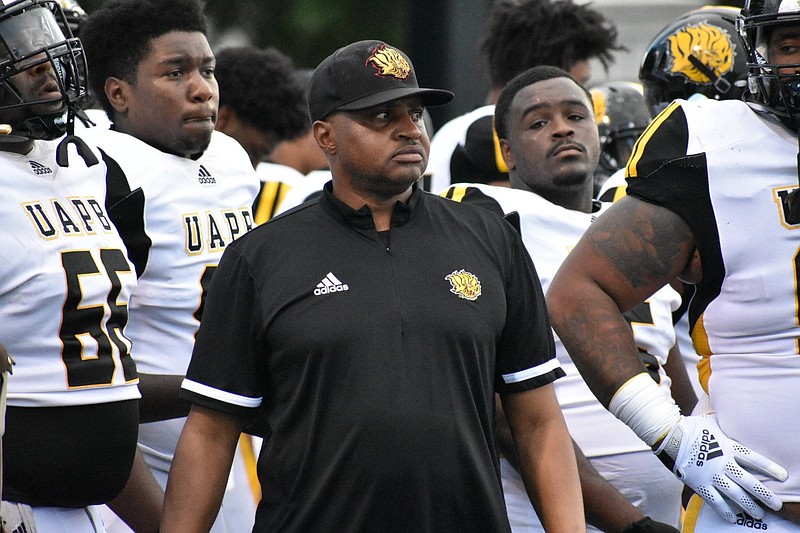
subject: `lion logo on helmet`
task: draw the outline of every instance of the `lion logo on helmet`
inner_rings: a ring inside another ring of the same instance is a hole
[[[411,72],[411,65],[400,52],[385,45],[381,45],[375,49],[368,59],[366,63],[371,64],[376,68],[378,76],[385,77],[392,77],[403,80],[408,78]]]
[[[695,25],[688,25],[669,37],[669,44],[672,61],[670,72],[674,74],[681,74],[691,81],[700,84],[709,84],[715,81],[706,72],[712,71],[716,78],[720,78],[732,70],[734,66],[735,47],[726,31],[716,26],[705,23]],[[697,62],[701,64],[699,69]]]

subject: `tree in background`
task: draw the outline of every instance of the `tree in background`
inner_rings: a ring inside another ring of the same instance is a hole
[[[313,68],[336,48],[358,40],[378,38],[405,47],[406,36],[407,0],[397,0],[377,5],[371,0],[206,0],[206,12],[212,22],[212,31],[209,37],[213,48],[221,44],[241,45],[245,44],[260,47],[273,46],[292,57],[298,67]],[[102,0],[79,0],[82,7],[90,13],[105,2]]]

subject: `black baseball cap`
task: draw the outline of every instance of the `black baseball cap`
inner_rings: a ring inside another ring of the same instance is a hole
[[[413,95],[421,96],[424,106],[442,105],[452,100],[454,96],[452,92],[438,89],[420,88],[411,62],[407,55],[395,47],[378,40],[366,40],[353,43],[339,49],[322,61],[312,74],[308,91],[308,106],[312,122],[324,118],[333,111],[366,109],[386,102]]]

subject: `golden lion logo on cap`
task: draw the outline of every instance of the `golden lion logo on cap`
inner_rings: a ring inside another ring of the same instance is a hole
[[[687,26],[669,37],[670,50],[673,60],[671,68],[671,72],[675,74],[682,74],[692,82],[701,83],[711,83],[715,81],[695,66],[689,58],[693,56],[720,78],[732,70],[734,62],[735,49],[727,32],[720,28],[706,23],[702,23],[695,26]]]
[[[481,294],[481,284],[477,277],[471,273],[467,272],[463,269],[454,271],[444,278],[451,283],[451,287],[450,291],[461,298],[473,301],[477,299]]]
[[[365,64],[372,64],[378,72],[378,75],[384,77],[392,77],[403,80],[408,78],[411,72],[411,65],[398,50],[382,45],[375,49]]]

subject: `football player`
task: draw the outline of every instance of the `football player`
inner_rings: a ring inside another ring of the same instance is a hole
[[[125,329],[128,317],[128,301],[136,280],[122,241],[104,204],[106,168],[99,151],[70,134],[80,99],[86,94],[86,64],[82,44],[73,37],[58,2],[46,0],[19,0],[0,3],[0,202],[1,247],[0,264],[0,340],[5,346],[0,355],[4,363],[9,353],[16,362],[10,379],[2,365],[7,398],[3,461],[2,520],[5,531],[49,531],[104,532],[95,504],[109,502],[119,494],[128,479],[134,461],[138,423],[138,379]]]
[[[524,72],[507,84],[498,101],[495,117],[502,154],[509,168],[511,188],[479,184],[456,184],[443,194],[455,200],[485,207],[518,220],[522,238],[536,266],[539,277],[545,291],[561,262],[593,220],[608,207],[593,199],[593,181],[601,150],[598,127],[594,119],[593,100],[589,93],[562,69],[539,66]],[[646,446],[623,424],[610,415],[591,394],[560,341],[556,337],[556,355],[567,376],[555,383],[558,399],[577,449],[587,517],[591,531],[676,531],[680,514],[680,485],[666,470],[659,475],[659,463]],[[647,302],[631,312],[629,318],[641,355],[654,381],[669,397],[671,380],[663,368],[675,340],[671,317],[672,308],[677,306],[678,294],[666,287]],[[501,432],[499,441],[504,452],[502,479],[510,522],[515,533],[542,531],[542,526],[527,499],[521,477],[513,466],[514,448]]]
[[[165,486],[171,460],[190,404],[178,399],[178,391],[189,361],[212,278],[224,248],[254,226],[251,208],[259,183],[245,150],[233,138],[214,130],[218,109],[218,88],[215,76],[215,59],[206,37],[207,22],[199,2],[192,0],[122,0],[107,3],[92,13],[80,29],[89,62],[92,90],[113,124],[113,129],[89,128],[83,133],[103,149],[104,159],[113,170],[108,180],[107,213],[124,239],[139,282],[131,297],[128,333],[135,346],[133,354],[139,368],[142,397],[138,444],[161,486]],[[231,509],[246,506],[243,512],[220,512],[214,531],[245,531],[251,528],[256,500],[245,474],[231,481]]]
[[[709,98],[717,100],[741,99],[746,89],[748,73],[746,54],[736,26],[739,9],[729,6],[711,5],[687,12],[669,24],[652,39],[643,57],[639,75],[648,107],[654,116],[675,99],[695,100]],[[705,399],[705,394],[698,378],[697,364],[700,360],[689,336],[688,316],[686,310],[694,292],[694,286],[673,281],[673,285],[682,295],[682,304],[673,317],[681,354],[697,398]],[[598,194],[603,201],[613,201],[625,195],[625,159],[621,163],[620,168],[603,183]]]
[[[741,531],[741,527],[781,532],[797,531],[800,523],[800,458],[795,449],[800,423],[796,256],[800,240],[796,215],[798,90],[800,83],[800,7],[795,0],[749,0],[740,14],[739,25],[748,57],[748,101],[726,100],[673,101],[660,113],[638,141],[627,167],[628,193],[592,225],[556,274],[547,297],[554,326],[593,392],[610,411],[627,424],[694,493],[686,510],[685,529],[700,532]],[[710,413],[687,417],[660,396],[640,362],[621,312],[675,278],[695,285],[697,291],[688,310],[694,345],[702,357],[699,377],[710,399]]]

